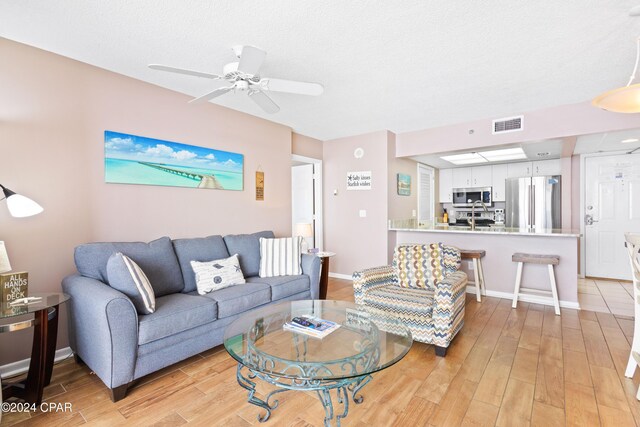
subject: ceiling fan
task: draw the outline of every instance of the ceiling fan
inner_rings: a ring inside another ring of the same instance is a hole
[[[264,91],[281,92],[316,96],[322,94],[323,88],[322,84],[263,77],[258,74],[260,68],[266,56],[266,52],[253,46],[236,46],[232,48],[239,61],[224,65],[222,75],[179,68],[157,64],[149,64],[151,69],[171,72],[216,80],[225,80],[231,84],[230,86],[218,88],[188,102],[197,103],[207,102],[228,92],[244,92],[261,108],[268,113],[276,113],[281,109]]]

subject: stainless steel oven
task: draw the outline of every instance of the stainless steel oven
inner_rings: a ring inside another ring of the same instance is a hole
[[[454,188],[453,191],[452,201],[454,207],[471,207],[476,200],[481,200],[486,206],[491,206],[492,202],[492,187],[482,187],[480,188]]]

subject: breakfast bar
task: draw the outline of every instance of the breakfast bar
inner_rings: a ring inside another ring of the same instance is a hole
[[[578,256],[579,232],[572,230],[536,230],[499,227],[477,227],[473,230],[469,227],[429,226],[412,227],[401,224],[391,224],[389,228],[390,245],[417,243],[426,244],[438,242],[464,249],[485,250],[486,254],[482,260],[482,264],[487,296],[512,299],[517,267],[511,258],[514,253],[529,253],[557,255],[561,258],[555,269],[555,274],[561,307],[578,309]],[[534,289],[549,290],[549,275],[545,265],[527,264],[523,271],[522,286]],[[520,300],[551,305],[553,304],[551,297],[529,296]],[[462,269],[473,279],[473,264],[469,261],[463,261]],[[468,286],[467,292],[475,293],[475,287]]]

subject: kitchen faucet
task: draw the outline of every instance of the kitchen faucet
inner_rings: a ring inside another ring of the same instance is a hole
[[[475,207],[478,202],[481,203],[482,206],[485,212],[489,212],[486,206],[482,200],[476,200],[472,205],[472,214],[471,219],[467,218],[468,223],[471,225],[471,231],[475,230]]]

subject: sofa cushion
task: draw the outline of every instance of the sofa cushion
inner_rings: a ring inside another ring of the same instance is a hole
[[[210,236],[202,238],[189,238],[172,240],[173,245],[178,261],[180,265],[185,286],[182,292],[187,293],[197,290],[194,271],[189,261],[195,261],[202,262],[225,258],[230,256],[222,236]]]
[[[269,285],[262,283],[247,283],[245,284],[230,287],[211,292],[201,297],[211,299],[217,302],[218,310],[218,318],[222,319],[237,314],[244,312],[261,305],[271,302],[271,289]],[[195,292],[188,295],[198,294]]]
[[[232,257],[205,262],[191,261],[191,265],[195,273],[196,278],[197,292],[201,295],[230,286],[241,284],[246,282],[241,270],[238,259],[238,255],[235,253]]]
[[[372,289],[365,293],[364,297],[365,305],[376,308],[383,312],[390,313],[394,316],[402,320],[414,323],[416,322],[420,323],[432,317],[434,298],[434,292],[427,289],[404,288],[393,284],[389,285],[383,286]]]
[[[259,238],[274,238],[274,233],[271,231],[262,231],[252,234],[230,235],[224,236],[224,241],[227,247],[229,254],[238,254],[241,268],[245,277],[256,276],[259,274],[260,260],[260,249]]]
[[[140,242],[126,242],[90,243],[81,245],[75,248],[74,256],[77,269],[81,275],[108,283],[108,275],[106,269],[109,257],[115,253],[120,252],[132,259],[146,274],[157,297],[181,291],[184,287],[181,271],[171,241],[167,236],[148,243]]]
[[[199,296],[176,293],[177,294],[167,295],[156,299],[156,309],[154,313],[146,315],[139,315],[139,333],[138,344],[141,345],[158,340],[217,320],[217,305],[214,300]]]
[[[260,248],[260,258],[259,277],[273,277],[291,275],[298,275],[302,274],[301,261],[301,248],[302,236],[282,238],[259,238]]]
[[[133,303],[136,309],[139,314],[152,314],[155,310],[155,295],[148,279],[144,272],[135,262],[125,255],[118,252],[110,257],[107,263],[107,271],[110,285],[129,297]]]
[[[310,283],[309,276],[305,275],[295,275],[293,276],[284,276],[264,278],[258,277],[250,277],[246,278],[247,283],[263,283],[269,285],[271,288],[271,300],[274,301],[302,292],[310,290]]]

